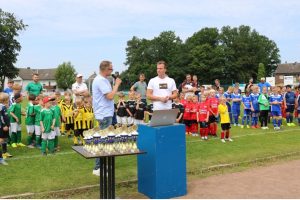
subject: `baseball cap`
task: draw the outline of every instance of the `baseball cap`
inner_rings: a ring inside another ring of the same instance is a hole
[[[48,96],[43,98],[43,102],[44,104],[50,102],[48,101],[53,101],[54,99],[52,97]]]
[[[81,74],[77,74],[76,78],[77,76],[77,78],[82,77],[84,76]]]

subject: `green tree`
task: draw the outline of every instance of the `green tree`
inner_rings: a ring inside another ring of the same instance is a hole
[[[12,78],[16,77],[18,74],[18,70],[15,66],[14,64],[16,63],[19,52],[21,50],[21,46],[17,39],[18,36],[20,31],[25,30],[25,29],[27,25],[24,24],[22,20],[18,20],[13,13],[5,12],[0,8],[0,92],[1,90],[2,92],[4,83],[5,77]]]
[[[56,71],[55,73],[55,77],[57,84],[58,88],[61,88],[65,90],[69,88],[69,90],[74,82],[75,82],[76,70],[75,70],[73,65],[69,62],[64,62],[58,66]]]
[[[259,63],[258,67],[257,78],[259,81],[261,78],[265,78],[266,73],[265,72],[265,67],[263,63]]]

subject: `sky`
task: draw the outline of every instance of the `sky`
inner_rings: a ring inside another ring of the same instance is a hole
[[[237,27],[241,25],[247,25],[276,42],[279,48],[282,62],[299,62],[300,48],[300,1],[296,0],[275,1],[271,0],[154,0],[26,0],[0,0],[0,8],[5,11],[14,13],[17,18],[23,20],[28,26],[26,30],[20,33],[19,40],[22,46],[16,65],[18,67],[45,68],[55,68],[61,63],[70,61],[74,66],[77,72],[83,74],[85,78],[94,73],[99,71],[99,63],[103,60],[109,60],[113,62],[114,70],[120,72],[126,70],[128,66],[123,65],[126,60],[126,43],[134,36],[141,38],[151,39],[157,36],[163,31],[174,31],[183,41],[204,27],[215,27],[220,28],[226,26]]]

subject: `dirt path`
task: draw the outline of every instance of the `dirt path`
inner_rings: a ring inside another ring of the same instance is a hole
[[[243,172],[214,176],[203,179],[195,180],[188,183],[188,195],[181,198],[253,198],[291,198],[300,199],[300,159],[295,161],[288,161],[288,163],[252,169]]]

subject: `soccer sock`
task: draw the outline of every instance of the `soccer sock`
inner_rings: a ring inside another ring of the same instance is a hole
[[[208,128],[204,128],[204,136],[207,137],[208,137]]]
[[[17,143],[17,133],[13,132],[11,135],[11,139],[12,143]]]
[[[57,148],[58,144],[58,136],[55,136],[54,143],[54,148]]]
[[[2,144],[2,149],[3,153],[6,153],[7,151],[7,143],[5,142],[3,143]]]
[[[234,118],[235,124],[238,124],[238,115],[234,115]]]
[[[290,116],[288,112],[286,115],[286,122],[289,123],[290,123]]]
[[[246,117],[247,121],[247,125],[250,125],[250,116],[249,115]]]
[[[217,125],[218,127],[217,123],[214,123],[214,135],[218,134],[217,133]]]
[[[280,127],[282,123],[282,119],[278,119],[278,127]]]
[[[3,159],[2,152],[0,149],[0,161]]]
[[[54,153],[54,139],[50,140],[48,140],[48,149],[50,153]]]
[[[275,127],[277,126],[277,121],[274,117],[272,120],[274,128]]]
[[[32,144],[32,137],[33,139],[32,135],[28,135],[27,138],[27,144],[30,145]]]
[[[226,133],[226,139],[230,138],[229,137],[229,130],[227,130]]]
[[[73,136],[73,142],[76,146],[78,144],[78,140],[77,136]]]
[[[221,139],[224,139],[225,134],[223,130],[221,133]]]
[[[80,139],[83,145],[85,145],[85,143],[83,139],[82,135],[80,135]],[[195,130],[195,132],[196,132],[196,131]],[[194,132],[193,131],[193,133],[194,133]]]
[[[293,123],[294,118],[292,113],[291,115],[290,113],[290,123]]]
[[[21,139],[22,135],[21,137],[21,131],[17,131],[17,143],[21,143]]]
[[[200,128],[200,137],[203,137],[204,135],[204,128]]]
[[[242,120],[241,124],[242,122],[242,125],[244,125],[246,118],[246,116],[243,116]]]
[[[46,153],[47,140],[45,140],[43,139],[41,143],[41,149],[42,153]]]
[[[11,144],[11,138],[10,134],[8,134],[7,143],[7,144]]]
[[[40,136],[36,135],[36,146],[39,145],[40,145],[41,141],[41,140]]]

